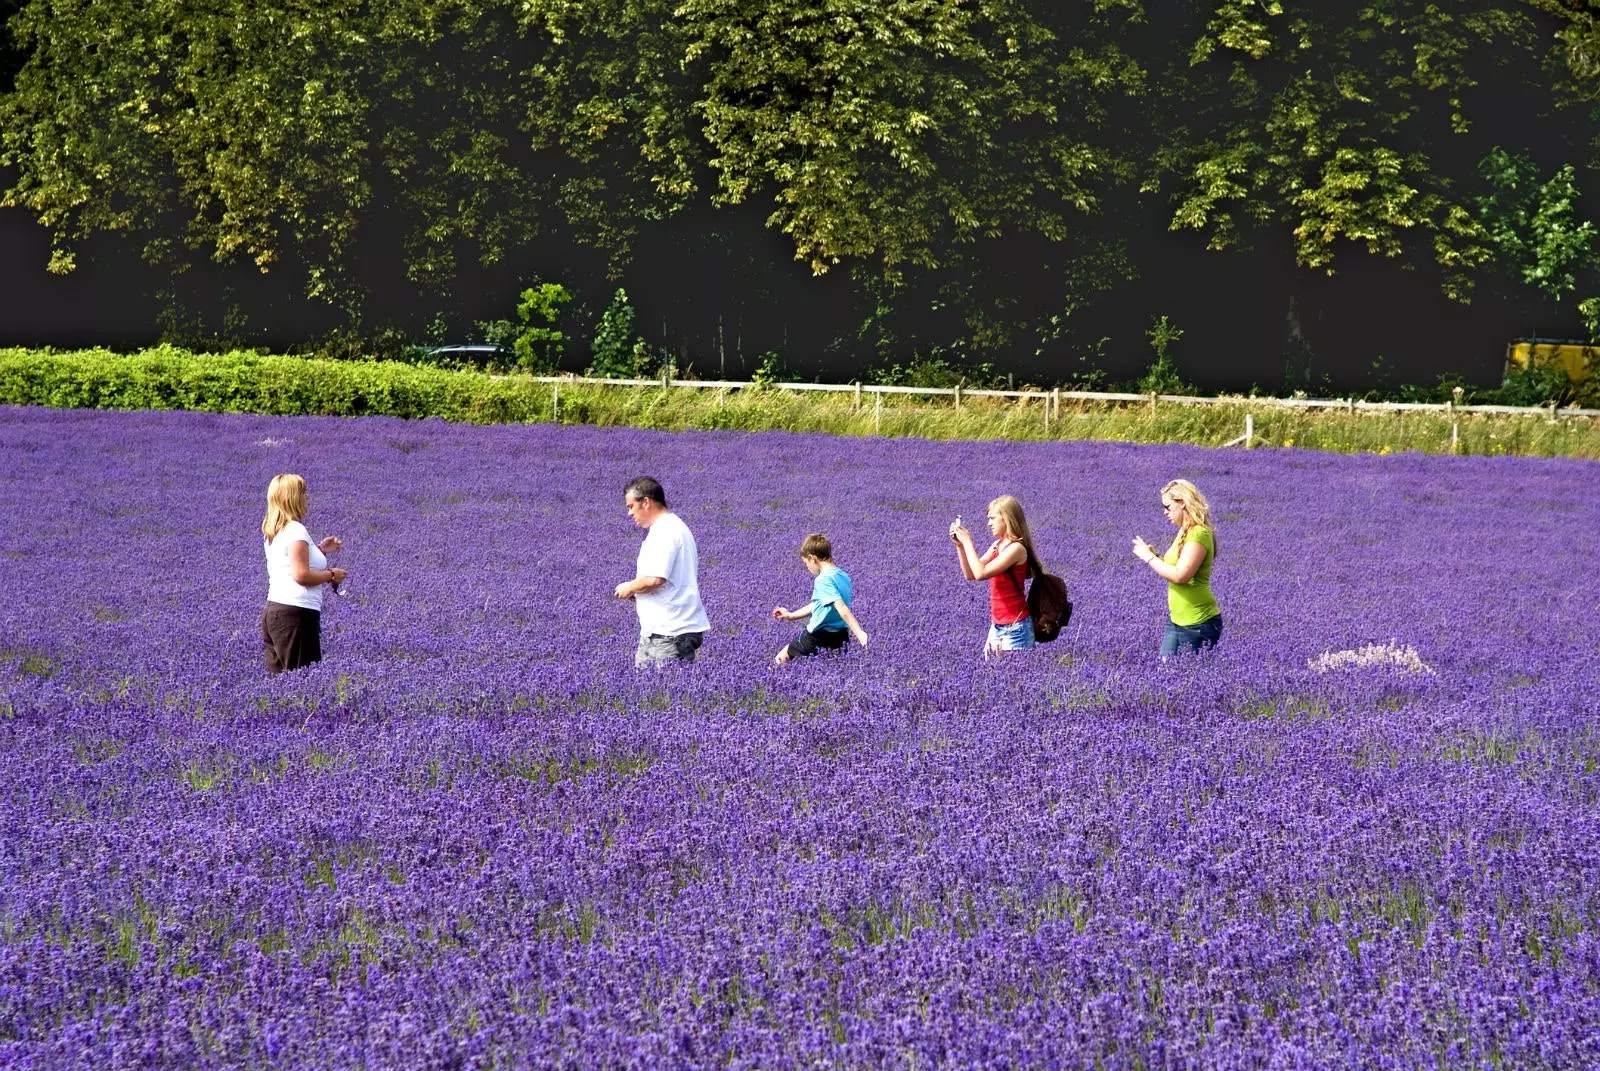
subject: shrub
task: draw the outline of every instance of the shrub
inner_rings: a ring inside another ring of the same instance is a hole
[[[1141,392],[1174,395],[1194,395],[1198,390],[1182,379],[1169,352],[1170,346],[1181,338],[1184,332],[1169,322],[1164,314],[1152,326],[1147,335],[1156,354],[1156,359],[1149,367],[1145,375],[1137,381],[1137,390]]]
[[[635,312],[624,289],[619,287],[596,327],[591,346],[592,360],[587,370],[588,375],[601,378],[644,378],[652,376],[660,366],[660,360],[634,331]]]
[[[242,351],[200,355],[166,345],[131,356],[100,350],[61,353],[0,349],[0,404],[41,405],[63,408],[168,409],[296,415],[385,415],[417,419],[433,416],[472,423],[517,422],[548,418],[549,404],[546,388],[517,380],[382,361],[350,361],[263,355]]]
[[[572,295],[562,284],[545,283],[523,290],[517,310],[522,326],[515,334],[513,346],[519,368],[539,375],[553,371],[558,367],[564,347],[565,334],[555,327],[563,308],[572,301]]]

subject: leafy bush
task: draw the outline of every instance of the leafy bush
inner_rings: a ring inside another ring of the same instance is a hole
[[[523,291],[517,310],[522,326],[515,334],[513,346],[519,368],[537,374],[544,374],[558,369],[565,342],[565,334],[555,327],[563,308],[572,301],[572,295],[562,284],[544,283]]]
[[[416,419],[435,417],[474,423],[520,422],[548,418],[550,401],[545,387],[519,381],[384,361],[355,361],[263,355],[252,352],[197,354],[166,345],[131,356],[98,350],[59,353],[17,349],[0,350],[0,404],[41,405],[63,408],[165,409],[305,415],[385,415]]]
[[[1193,395],[1198,393],[1196,388],[1182,379],[1170,354],[1170,346],[1180,339],[1184,332],[1169,322],[1167,317],[1163,314],[1146,333],[1156,354],[1156,359],[1149,367],[1145,375],[1137,381],[1137,390],[1144,393],[1154,393],[1172,395]]]
[[[600,378],[647,378],[657,374],[662,362],[643,339],[636,335],[634,329],[635,311],[624,289],[619,287],[596,328],[591,345],[592,360],[587,370],[588,375]]]
[[[943,356],[913,356],[907,363],[867,369],[862,381],[878,385],[929,388],[952,388],[959,385],[975,388],[996,388],[1003,385],[1003,381],[991,362],[967,362]]]

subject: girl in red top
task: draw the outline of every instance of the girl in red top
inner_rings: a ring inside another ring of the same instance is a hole
[[[991,623],[984,649],[984,657],[1003,651],[1024,649],[1034,644],[1031,617],[1026,600],[1024,581],[1042,572],[1043,568],[1034,550],[1032,538],[1020,503],[1014,496],[1004,495],[993,500],[987,507],[988,528],[996,541],[980,556],[974,546],[970,532],[958,520],[950,526],[950,536],[955,543],[962,575],[969,580],[989,580]]]

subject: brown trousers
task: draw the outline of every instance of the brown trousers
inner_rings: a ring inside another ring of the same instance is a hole
[[[274,675],[322,660],[319,611],[269,602],[264,609],[261,621],[261,631],[268,671]]]

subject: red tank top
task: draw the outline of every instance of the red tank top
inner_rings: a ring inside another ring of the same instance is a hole
[[[1027,575],[1028,564],[1025,559],[1011,570],[989,577],[991,614],[992,623],[999,625],[1012,625],[1029,618],[1030,614],[1026,600],[1024,585]],[[995,559],[1002,548],[1010,544],[997,541],[980,559],[980,564],[987,564]]]

